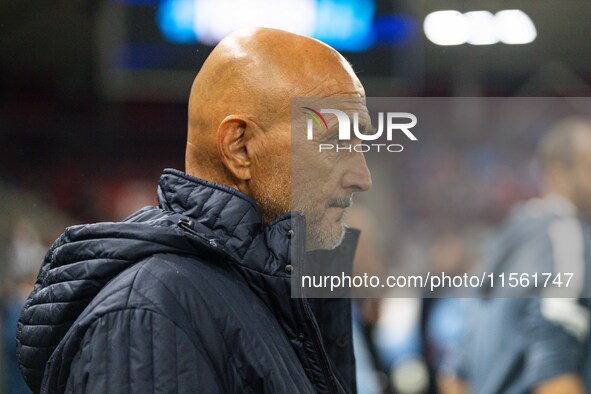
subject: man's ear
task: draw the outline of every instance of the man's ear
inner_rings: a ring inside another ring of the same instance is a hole
[[[247,146],[248,139],[252,137],[247,129],[248,122],[238,115],[228,115],[220,124],[217,131],[217,146],[220,157],[225,167],[233,176],[236,182],[240,184],[248,181],[251,177],[251,162]]]

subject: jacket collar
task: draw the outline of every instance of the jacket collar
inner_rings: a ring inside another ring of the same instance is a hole
[[[293,247],[303,250],[305,243],[305,221],[302,213],[288,213],[267,224],[263,223],[258,208],[250,197],[232,188],[197,178],[175,169],[166,169],[161,176],[158,189],[158,202],[162,209],[172,211],[190,219],[190,225],[197,235],[207,239],[211,246],[232,257],[234,262],[263,273],[282,276],[288,276],[284,266],[291,264]]]

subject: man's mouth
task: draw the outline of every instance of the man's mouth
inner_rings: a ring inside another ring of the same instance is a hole
[[[338,198],[336,199],[332,199],[328,201],[327,206],[329,208],[341,208],[345,209],[351,206],[352,204],[352,199],[350,198]]]

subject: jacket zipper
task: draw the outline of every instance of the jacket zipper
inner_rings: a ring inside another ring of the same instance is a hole
[[[192,221],[185,219],[179,219],[178,223],[177,224],[180,228],[193,235],[206,242],[210,245],[217,248],[217,244],[215,239],[209,239],[198,233],[192,228]]]
[[[323,375],[329,386],[332,386],[332,392],[338,393],[338,387],[334,379],[328,358],[322,346],[318,331],[314,323],[312,312],[304,299],[305,295],[302,288],[299,299],[299,304],[304,313],[306,320],[306,322],[312,333],[314,344],[320,354],[323,367]],[[302,270],[301,275],[304,275],[305,256],[305,252],[303,248],[305,244],[305,226],[301,223],[297,223],[296,228],[299,234],[296,239],[301,240],[296,247],[298,248],[297,257],[301,263]]]
[[[339,393],[338,388],[336,383],[334,380],[330,363],[326,354],[322,346],[320,339],[318,335],[318,331],[313,323],[313,319],[311,311],[309,310],[309,306],[305,303],[303,298],[300,298],[300,304],[303,310],[307,320],[308,325],[310,328],[313,334],[312,336],[316,347],[321,356],[323,363],[323,370],[325,378],[332,388],[333,393]]]

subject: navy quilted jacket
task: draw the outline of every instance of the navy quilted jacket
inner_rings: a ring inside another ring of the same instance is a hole
[[[236,190],[194,178],[175,170],[164,170],[158,189],[159,207],[146,207],[119,223],[102,223],[70,227],[50,248],[18,324],[17,351],[22,373],[34,392],[56,393],[338,393],[355,391],[354,361],[351,337],[351,312],[349,299],[308,299],[291,297],[291,280],[314,256],[329,265],[338,256],[351,262],[357,234],[349,233],[340,253],[320,252],[304,257],[304,218],[299,214],[286,215],[267,225],[263,224],[254,202]]]

